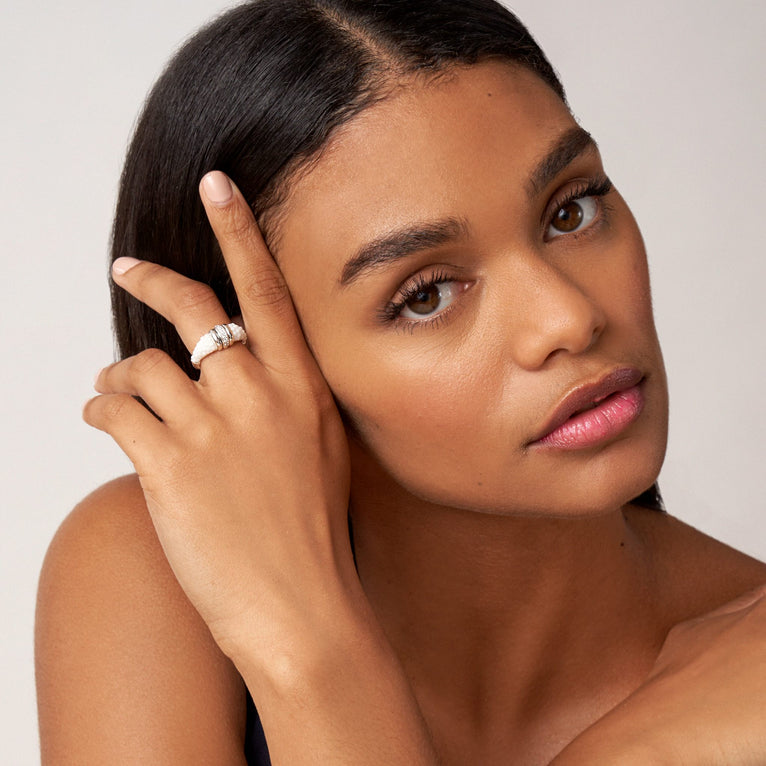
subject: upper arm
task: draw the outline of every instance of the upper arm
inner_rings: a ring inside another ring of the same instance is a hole
[[[40,579],[36,624],[36,662],[42,762],[60,764],[146,763],[155,766],[186,764],[244,764],[242,749],[246,711],[244,685],[230,661],[220,651],[173,576],[154,531],[136,477],[125,477],[104,486],[83,501],[63,523],[48,551]]]

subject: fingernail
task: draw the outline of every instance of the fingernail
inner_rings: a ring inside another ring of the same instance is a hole
[[[129,257],[119,257],[112,263],[112,270],[115,275],[123,275],[130,269],[142,262],[138,259]]]
[[[213,205],[218,206],[224,205],[230,201],[233,195],[233,191],[232,186],[227,176],[220,171],[211,171],[204,176],[202,180],[202,186],[207,198]]]

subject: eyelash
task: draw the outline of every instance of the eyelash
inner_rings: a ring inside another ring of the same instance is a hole
[[[379,313],[379,319],[385,323],[401,322],[412,333],[416,328],[427,327],[434,327],[441,323],[450,312],[454,303],[443,310],[438,312],[432,317],[421,320],[400,319],[400,314],[408,302],[414,298],[418,293],[434,286],[452,281],[458,281],[457,277],[449,274],[443,270],[435,270],[430,272],[422,272],[403,285],[399,292],[399,298],[388,302]]]
[[[438,285],[453,281],[460,281],[459,277],[450,274],[442,269],[418,274],[411,280],[403,285],[398,293],[399,297],[388,302],[379,312],[379,320],[387,324],[397,324],[413,333],[416,329],[433,328],[442,324],[455,307],[454,300],[448,307],[431,317],[420,320],[401,318],[400,315],[407,303],[419,293]],[[582,198],[593,197],[599,199],[599,215],[608,209],[602,200],[612,189],[612,183],[608,177],[603,176],[585,181],[570,189],[560,197],[555,198],[547,209],[542,222],[545,232],[551,224],[556,213],[563,207]],[[578,237],[578,231],[559,236]],[[591,229],[592,223],[586,228]]]
[[[588,197],[593,197],[599,200],[599,215],[610,209],[604,204],[603,198],[612,190],[613,185],[610,179],[605,175],[600,177],[582,181],[577,185],[564,192],[562,196],[556,197],[546,209],[542,222],[544,233],[546,233],[548,228],[551,224],[556,213],[562,208],[573,202]],[[562,232],[559,236],[567,236],[577,238],[581,233],[573,232],[567,234]],[[596,220],[588,226],[586,230],[590,230]]]

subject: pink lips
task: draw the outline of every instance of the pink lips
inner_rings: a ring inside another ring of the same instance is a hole
[[[563,449],[576,449],[590,447],[617,435],[637,419],[644,407],[644,398],[641,385],[643,377],[640,371],[632,368],[622,368],[612,372],[596,383],[580,386],[566,396],[548,420],[542,431],[542,435],[530,444]]]

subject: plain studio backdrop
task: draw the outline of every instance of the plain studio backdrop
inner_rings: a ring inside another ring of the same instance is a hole
[[[671,394],[671,434],[661,485],[670,513],[755,556],[766,558],[763,439],[766,428],[763,299],[766,271],[763,254],[766,100],[763,89],[766,4],[749,0],[648,0],[640,4],[607,0],[520,0],[511,5],[527,23],[562,76],[575,114],[600,143],[608,173],[632,207],[647,241],[658,327],[666,358]],[[90,395],[93,376],[112,356],[106,273],[107,244],[118,179],[128,138],[143,99],[173,49],[200,24],[229,5],[211,0],[138,0],[23,3],[4,0],[0,20],[2,199],[2,352],[3,410],[2,545],[3,763],[34,764],[38,759],[33,676],[33,621],[36,581],[46,546],[63,517],[80,498],[105,481],[132,468],[109,438],[80,421],[80,406]]]

